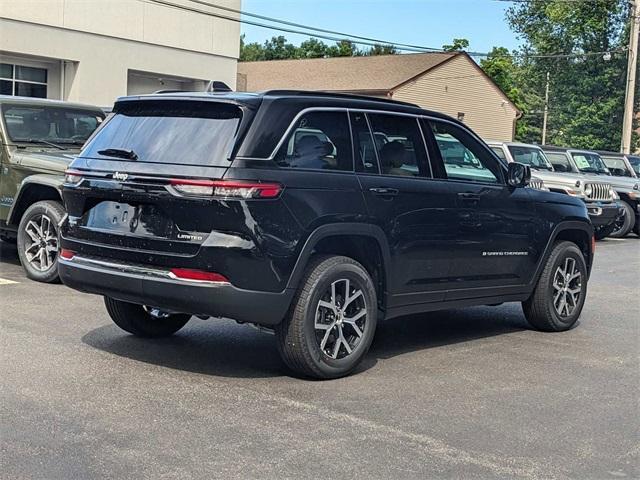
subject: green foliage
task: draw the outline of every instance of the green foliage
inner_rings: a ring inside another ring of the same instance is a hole
[[[397,54],[397,50],[394,46],[377,44],[365,49],[360,49],[352,42],[348,40],[341,40],[330,46],[317,38],[311,38],[296,46],[288,42],[284,36],[275,36],[261,44],[256,42],[246,43],[244,34],[242,35],[240,45],[240,61],[257,61],[291,59],[319,58],[353,56]]]
[[[452,44],[446,44],[442,46],[442,49],[447,52],[464,51],[469,47],[469,40],[462,38],[454,38]]]
[[[628,36],[628,6],[625,0],[596,0],[589,2],[573,2],[547,0],[517,3],[507,10],[507,20],[512,30],[525,41],[516,60],[504,58],[505,49],[494,49],[491,56],[481,62],[482,67],[514,101],[523,112],[523,118],[518,122],[517,139],[529,142],[540,142],[546,73],[550,74],[549,120],[547,133],[548,143],[583,148],[618,150],[620,145],[626,73],[626,55],[624,51]],[[571,57],[539,58],[534,55],[553,55],[561,53],[605,52],[612,51],[611,59],[607,61],[600,55],[579,55]]]

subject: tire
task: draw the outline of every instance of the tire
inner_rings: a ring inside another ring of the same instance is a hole
[[[616,228],[616,223],[614,222],[609,225],[604,226],[599,228],[594,231],[594,235],[597,241],[598,240],[602,240],[606,238],[611,235],[611,234]]]
[[[616,227],[609,237],[616,238],[624,238],[628,233],[634,229],[635,223],[635,213],[632,207],[626,202],[622,201],[621,204],[625,211],[625,214],[621,221],[616,221]]]
[[[33,280],[45,283],[59,283],[58,266],[59,225],[65,214],[63,206],[57,201],[46,200],[32,204],[25,212],[22,217],[18,228],[17,241],[18,252],[20,260],[27,277]]]
[[[170,336],[178,331],[187,324],[192,315],[184,314],[168,314],[164,316],[154,316],[150,314],[150,309],[145,306],[116,300],[108,297],[104,297],[106,309],[114,323],[123,330],[136,336],[147,338],[158,338]]]
[[[348,375],[359,365],[369,349],[375,333],[377,316],[377,297],[374,283],[365,268],[349,257],[321,255],[312,259],[306,270],[287,316],[276,328],[278,350],[285,364],[292,370],[305,376],[321,379],[339,378]],[[344,301],[345,297],[352,297],[348,303]]]
[[[535,328],[542,331],[553,332],[565,331],[571,328],[579,318],[587,295],[587,267],[581,251],[573,242],[562,241],[555,244],[531,297],[522,304],[523,310],[527,321]],[[579,273],[580,276],[569,281],[566,290],[564,286],[566,277],[559,273],[562,269],[570,270],[572,264],[574,273]],[[555,308],[562,307],[563,297],[566,304],[566,308]],[[579,286],[579,292],[576,299],[575,291]],[[553,304],[559,292],[557,304]],[[571,298],[572,302],[567,301]]]

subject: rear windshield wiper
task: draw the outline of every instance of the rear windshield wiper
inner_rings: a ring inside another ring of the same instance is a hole
[[[121,158],[128,159],[133,161],[138,160],[138,155],[134,151],[129,149],[115,148],[107,148],[96,152],[101,155]]]

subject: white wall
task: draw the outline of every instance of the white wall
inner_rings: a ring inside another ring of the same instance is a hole
[[[213,79],[222,81],[235,88],[240,28],[238,23],[134,0],[0,0],[0,58],[33,56],[48,61],[59,69],[56,75],[50,74],[50,78],[57,82],[64,78],[64,99],[104,106],[111,105],[116,98],[127,94],[129,72],[133,70],[166,76],[207,81]],[[240,0],[215,0],[221,4],[240,9]],[[58,99],[59,85],[49,88],[50,96]],[[60,72],[63,59],[65,63],[64,76]],[[182,0],[171,0],[177,4]]]

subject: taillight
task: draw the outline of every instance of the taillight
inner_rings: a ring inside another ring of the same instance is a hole
[[[230,198],[252,199],[261,198],[266,199],[278,197],[283,188],[281,184],[231,180],[200,180],[178,179],[172,179],[170,182],[171,186],[178,192],[185,195],[206,196],[212,196]]]
[[[181,268],[174,268],[169,271],[174,278],[185,280],[205,282],[222,283],[230,283],[228,279],[222,275],[214,272],[209,272],[205,271]]]
[[[66,260],[72,260],[76,253],[72,250],[66,249],[62,248],[59,253],[59,257]]]
[[[591,251],[592,255],[595,253],[596,249],[596,239],[594,234],[591,239]]]
[[[82,181],[83,177],[83,173],[79,171],[73,170],[66,170],[65,173],[65,183],[76,185],[80,183]]]

